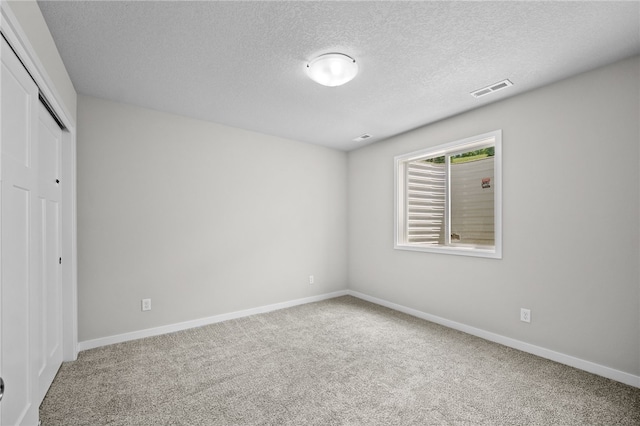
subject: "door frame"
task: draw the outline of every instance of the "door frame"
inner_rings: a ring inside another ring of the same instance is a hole
[[[4,0],[0,0],[0,31],[16,53],[57,116],[67,129],[63,131],[62,142],[61,181],[62,185],[62,233],[61,237],[62,263],[62,327],[63,361],[72,361],[77,359],[78,352],[77,321],[77,251],[76,150],[76,123],[74,117],[61,101],[61,97],[54,84],[12,11]]]

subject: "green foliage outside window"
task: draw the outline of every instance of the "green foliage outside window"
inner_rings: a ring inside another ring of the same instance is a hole
[[[489,157],[495,156],[495,148],[493,147],[489,147],[451,156],[451,164],[462,163],[474,161]],[[445,164],[445,157],[443,156],[436,157],[423,160],[428,163],[441,164]]]

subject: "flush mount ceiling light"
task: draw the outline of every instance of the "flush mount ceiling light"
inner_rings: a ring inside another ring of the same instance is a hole
[[[310,78],[321,85],[333,87],[342,85],[352,80],[356,75],[358,71],[358,66],[353,58],[341,53],[330,53],[321,55],[311,60],[307,65],[307,72]]]

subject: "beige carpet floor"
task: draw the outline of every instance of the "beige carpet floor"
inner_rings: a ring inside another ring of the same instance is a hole
[[[64,425],[634,425],[640,425],[640,389],[631,387],[347,296],[161,336],[84,351],[75,362],[63,365],[40,409],[43,426]]]

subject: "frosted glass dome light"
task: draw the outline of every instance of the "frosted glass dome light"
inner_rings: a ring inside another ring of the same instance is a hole
[[[307,65],[307,72],[310,78],[321,85],[333,87],[342,85],[352,80],[356,75],[358,71],[358,65],[354,59],[344,54],[338,53],[331,53],[321,55],[311,60]]]

